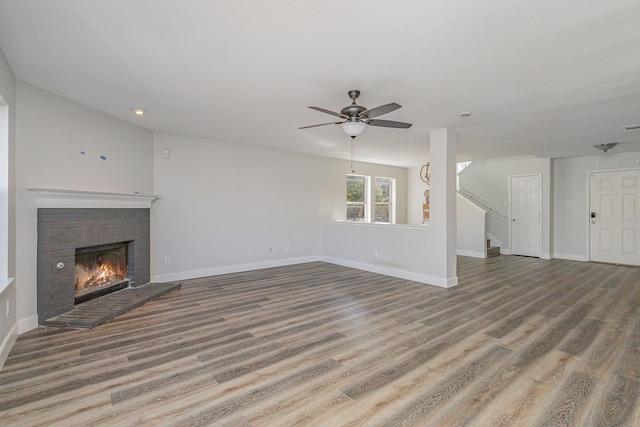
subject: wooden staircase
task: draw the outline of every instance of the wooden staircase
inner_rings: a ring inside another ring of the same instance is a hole
[[[500,247],[498,246],[491,246],[490,243],[490,239],[487,239],[487,258],[489,258],[496,257],[500,255]]]

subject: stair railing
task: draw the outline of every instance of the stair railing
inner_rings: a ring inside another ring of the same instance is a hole
[[[505,218],[508,218],[508,215],[486,202],[480,199],[464,189],[459,187],[457,191],[458,193],[467,198],[478,204],[482,207],[487,209]]]

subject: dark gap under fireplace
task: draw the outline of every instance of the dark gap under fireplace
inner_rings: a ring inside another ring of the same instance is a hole
[[[127,287],[129,283],[128,268],[128,251],[129,241],[111,244],[80,248],[75,249],[75,290],[74,301],[76,305]]]

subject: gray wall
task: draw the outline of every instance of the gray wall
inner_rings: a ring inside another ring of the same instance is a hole
[[[589,172],[625,169],[640,169],[640,151],[625,153],[616,153],[615,149],[605,154],[585,157],[562,159],[556,159],[554,166],[555,189],[554,232],[554,255],[559,258],[580,260],[585,261],[589,259]]]
[[[152,281],[176,280],[226,272],[306,261],[321,254],[320,221],[346,220],[346,175],[352,171],[348,161],[299,154],[264,148],[161,133],[155,133],[154,138],[154,189],[159,198],[152,204]],[[357,163],[354,171],[359,174],[395,178],[397,186],[397,223],[406,222],[406,169],[363,163]],[[163,157],[164,150],[169,150],[170,158]],[[164,262],[168,255],[171,262]]]

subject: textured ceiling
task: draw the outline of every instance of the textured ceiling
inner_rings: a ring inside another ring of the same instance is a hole
[[[349,158],[349,138],[335,125],[302,130],[297,127],[333,121],[334,117],[305,107],[313,105],[337,111],[350,102],[346,94],[350,88],[363,91],[358,103],[369,108],[395,101],[404,107],[380,118],[414,123],[410,130],[371,127],[356,140],[356,160],[403,166],[419,165],[427,158],[429,132],[446,126],[458,132],[458,161],[527,154],[545,157],[569,157],[598,154],[592,145],[618,141],[615,152],[640,150],[640,132],[624,132],[620,126],[640,123],[640,4],[637,0],[493,1],[486,2],[417,0],[390,1],[230,0],[0,0],[0,45],[18,79],[151,130],[341,158]],[[134,117],[130,107],[144,107],[150,112],[143,117]],[[463,111],[473,112],[467,119],[458,116]]]

